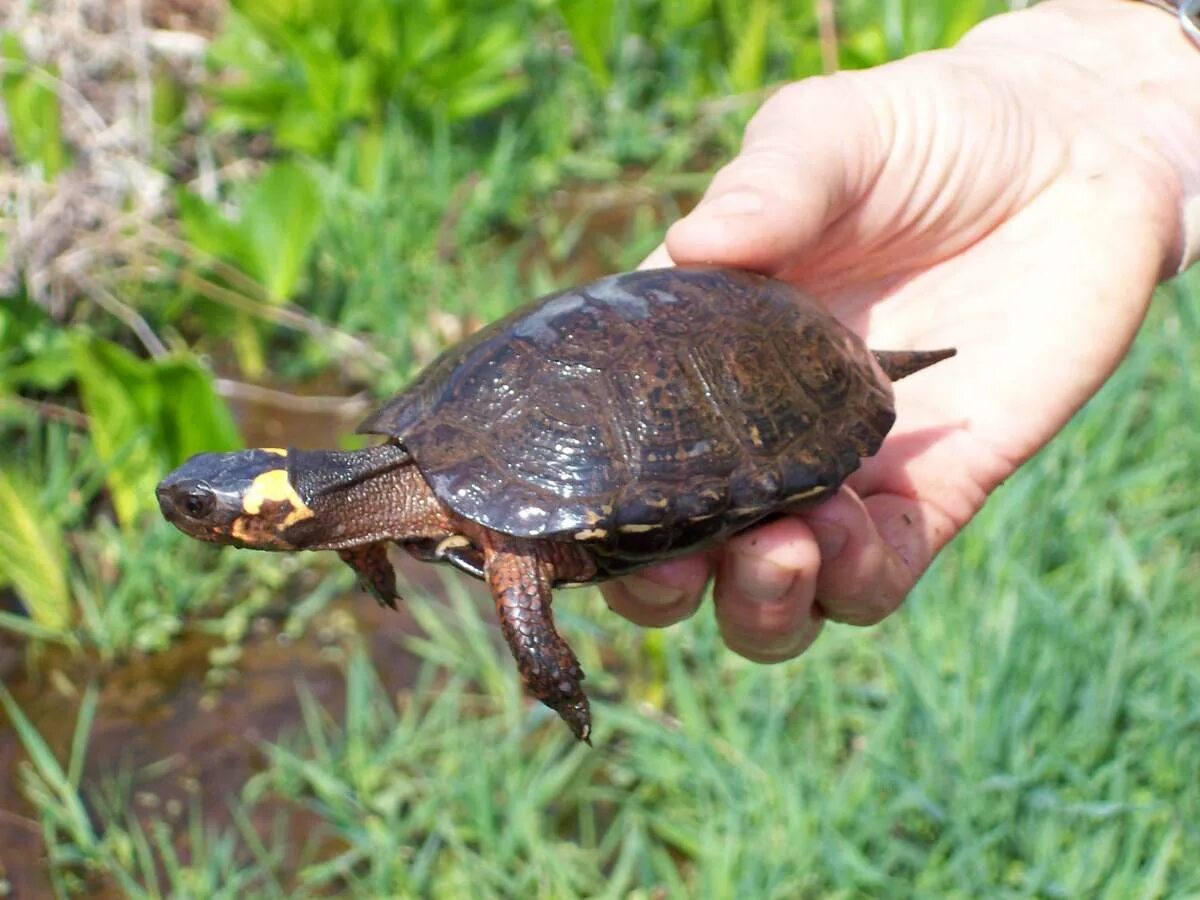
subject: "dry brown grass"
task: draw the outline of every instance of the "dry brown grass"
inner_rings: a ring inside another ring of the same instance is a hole
[[[203,33],[155,28],[142,0],[53,0],[36,4],[17,0],[0,17],[0,29],[16,35],[29,59],[31,75],[54,90],[59,99],[62,134],[74,164],[48,181],[39,168],[16,159],[6,119],[0,119],[0,200],[4,213],[0,220],[9,254],[0,264],[0,293],[13,294],[23,281],[26,292],[60,320],[71,317],[79,300],[87,298],[120,317],[154,345],[152,335],[136,323],[134,306],[122,296],[121,279],[114,274],[149,259],[154,227],[168,210],[170,184],[161,150],[155,148],[151,108],[153,80],[157,74],[181,81],[185,87],[198,81],[207,43]],[[187,109],[184,115],[198,118],[200,109]]]
[[[173,192],[181,183],[212,203],[218,199],[223,185],[251,173],[259,164],[240,153],[234,137],[223,148],[203,127],[206,106],[199,90],[208,42],[226,8],[221,0],[16,0],[0,12],[0,32],[15,33],[30,61],[27,71],[57,93],[61,110],[61,131],[74,162],[50,181],[38,167],[16,159],[6,117],[0,116],[0,235],[8,253],[0,262],[0,296],[13,296],[21,289],[60,321],[74,321],[97,307],[129,327],[149,356],[163,355],[167,348],[138,310],[139,288],[149,280],[169,278],[219,304],[325,340],[349,356],[387,363],[360,340],[333,330],[294,307],[267,303],[260,286],[242,273],[180,241],[173,219]],[[170,80],[184,99],[181,133],[169,148],[156,138],[152,110],[154,84]],[[182,271],[164,271],[164,258],[184,260]],[[222,394],[237,394],[240,387],[223,379],[218,386]]]

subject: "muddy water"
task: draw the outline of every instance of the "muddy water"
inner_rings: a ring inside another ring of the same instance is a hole
[[[364,641],[385,689],[392,695],[411,683],[419,662],[402,647],[403,636],[416,628],[404,611],[383,610],[363,595],[341,598],[318,617],[302,639],[287,640],[270,620],[258,620],[237,664],[220,672],[227,676],[214,686],[209,653],[218,643],[208,636],[191,634],[166,651],[102,671],[77,658],[49,661],[13,689],[16,699],[61,760],[67,756],[78,705],[78,687],[91,682],[101,686],[99,706],[88,749],[84,781],[93,785],[117,773],[133,774],[135,811],[144,819],[178,820],[198,798],[209,822],[229,823],[228,801],[263,764],[258,744],[275,740],[301,723],[296,688],[301,682],[334,717],[340,717],[344,701],[343,661],[357,635]],[[11,731],[0,725],[0,858],[18,896],[40,896],[49,887],[37,861],[41,853],[39,829],[18,789],[17,772],[23,754]],[[296,848],[306,845],[311,823],[301,821],[296,809],[290,809],[289,829],[297,833]],[[256,824],[265,830],[275,812],[268,803],[255,807]],[[424,577],[410,591],[430,589],[441,582]]]
[[[209,823],[229,823],[228,801],[263,764],[259,746],[301,726],[296,686],[301,682],[332,715],[340,717],[344,701],[343,661],[356,640],[364,644],[389,695],[411,685],[419,662],[403,648],[403,638],[417,628],[406,612],[383,609],[358,591],[335,602],[318,616],[301,638],[289,641],[269,618],[255,621],[238,661],[214,678],[209,654],[219,643],[209,636],[190,632],[168,650],[105,668],[85,655],[48,651],[36,660],[28,659],[21,642],[0,637],[0,677],[60,760],[66,761],[82,691],[88,683],[100,686],[99,706],[88,749],[84,782],[93,786],[120,772],[133,776],[134,810],[142,820],[179,820],[198,799]],[[22,793],[18,774],[25,757],[15,733],[0,713],[0,880],[7,880],[14,897],[51,896],[38,821]],[[247,443],[306,447],[329,446],[329,435],[347,432],[345,417],[333,411],[289,413],[269,403],[234,403]],[[394,553],[402,591],[437,596],[444,590],[438,570]],[[309,848],[313,822],[302,821],[303,814],[290,808],[288,826],[298,837],[290,846]],[[255,806],[255,825],[265,831],[277,811],[268,803]],[[101,896],[106,885],[94,886]]]

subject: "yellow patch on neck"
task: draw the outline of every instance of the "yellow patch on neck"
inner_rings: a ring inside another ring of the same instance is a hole
[[[288,456],[288,450],[281,448],[267,447],[269,448],[258,448],[264,452],[284,457]]]
[[[286,469],[279,468],[267,471],[255,478],[243,499],[243,511],[249,515],[259,515],[265,502],[281,503],[286,501],[291,505],[292,509],[280,524],[284,529],[315,514],[299,496],[290,483]]]

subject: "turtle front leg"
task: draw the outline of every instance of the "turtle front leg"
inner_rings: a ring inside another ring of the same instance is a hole
[[[387,555],[386,542],[377,542],[339,550],[339,555],[356,573],[363,588],[373,595],[380,605],[396,609],[399,596],[396,590],[396,581],[394,569]]]
[[[495,600],[503,634],[516,661],[525,686],[537,699],[557,712],[578,739],[590,743],[591,720],[589,702],[580,684],[585,676],[573,651],[555,629],[551,608],[553,582],[570,577],[570,573],[560,573],[554,559],[548,559],[528,542],[497,535],[485,544],[485,564],[487,579]]]

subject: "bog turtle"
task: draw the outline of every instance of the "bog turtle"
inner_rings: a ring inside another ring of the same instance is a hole
[[[489,583],[502,628],[528,690],[559,713],[579,739],[588,739],[591,723],[579,663],[551,620],[551,589],[602,581],[677,554],[702,549],[771,516],[821,501],[879,447],[894,420],[891,382],[954,354],[952,350],[872,353],[817,302],[785,283],[743,271],[707,268],[673,268],[620,274],[539,299],[452,346],[358,429],[385,438],[380,444],[352,452],[261,449],[196,455],[162,481],[156,492],[163,515],[184,532],[202,540],[268,550],[335,549],[379,601],[393,605],[398,598],[386,544],[394,541],[422,560],[445,562]]]

